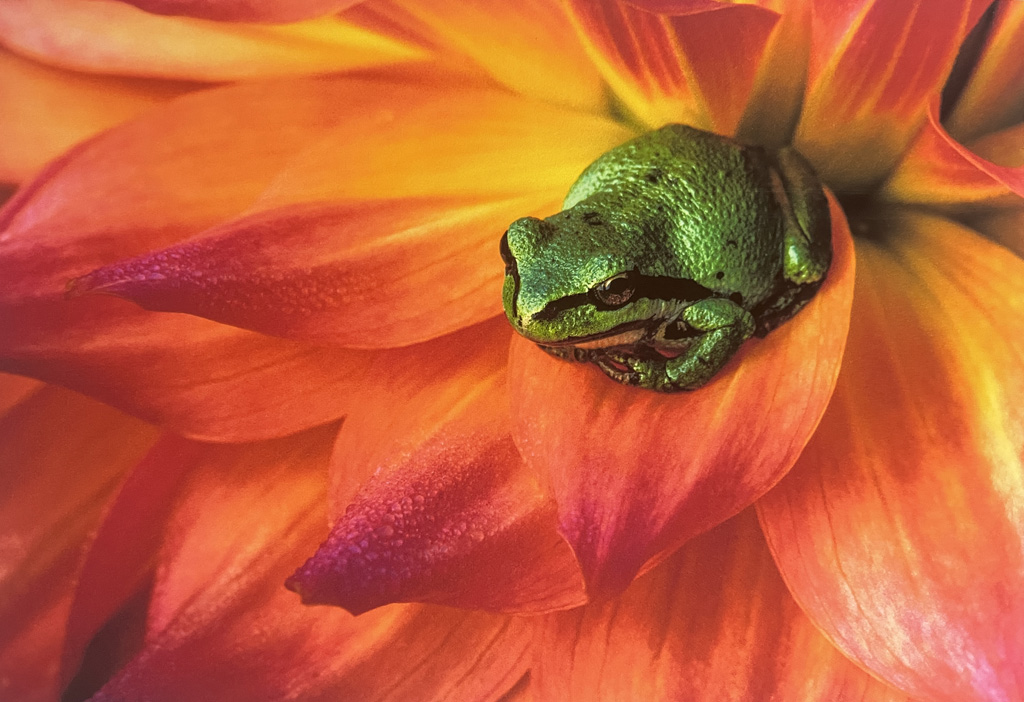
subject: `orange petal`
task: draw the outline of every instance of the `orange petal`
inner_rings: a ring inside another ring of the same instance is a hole
[[[242,446],[208,446],[198,469],[191,472],[172,516],[150,607],[149,629],[143,650],[103,688],[93,700],[277,699],[436,700],[497,696],[524,673],[523,654],[531,633],[523,622],[490,615],[419,606],[394,606],[356,618],[340,610],[304,608],[280,584],[302,553],[314,548],[324,520],[326,465],[333,431],[323,428],[285,439]]]
[[[338,16],[281,26],[211,22],[178,17],[161,17],[113,0],[5,0],[0,10],[0,43],[17,52],[52,65],[83,72],[207,81],[225,81],[277,76],[334,72],[422,59],[425,53],[412,45],[360,28]],[[338,0],[297,0],[285,3],[270,0],[266,3],[287,13],[301,10],[303,3],[321,4]],[[212,11],[232,9],[229,2],[195,2],[196,6]],[[238,0],[238,5],[254,6],[254,0]]]
[[[1003,129],[1021,121],[1021,116],[1024,112],[1024,54],[1019,50],[1021,38],[1024,34],[1024,4],[1011,0],[1002,0],[994,4],[994,16],[984,46],[971,75],[947,121],[948,130],[962,141],[972,140],[985,134]]]
[[[0,130],[5,136],[0,142],[0,181],[21,182],[34,174],[47,162],[78,142],[139,113],[151,106],[187,91],[191,86],[182,83],[162,82],[144,82],[136,80],[90,76],[49,68],[0,49],[0,82],[5,86],[0,95]]]
[[[598,74],[575,37],[567,15],[557,0],[521,0],[515,3],[466,3],[443,0],[396,0],[394,6],[403,12],[402,25],[413,24],[433,38],[446,51],[460,54],[498,81],[518,92],[552,102],[595,111],[605,111],[604,88]],[[387,7],[388,3],[366,3],[367,9],[373,10],[378,4]]]
[[[432,100],[437,92],[430,86],[385,87],[372,80],[329,79],[303,79],[232,86],[186,95],[83,144],[50,165],[36,180],[22,188],[0,211],[0,250],[5,282],[0,299],[18,296],[42,297],[45,291],[62,293],[68,280],[105,264],[168,245],[246,211],[296,152],[315,144],[347,117],[347,106],[360,101],[369,111],[391,109],[396,101]]]
[[[542,215],[559,210],[557,200],[537,209],[536,198],[504,198],[499,200],[418,198],[344,202],[293,206],[237,220],[209,231],[202,238],[102,268],[72,283],[76,292],[105,292],[125,297],[151,310],[185,312],[273,335],[358,348],[395,347],[425,341],[501,314],[502,269],[496,244],[509,222],[527,214]]]
[[[43,388],[23,399],[0,419],[0,535],[0,698],[13,700],[56,699],[60,693],[59,664],[74,592],[82,568],[83,556],[95,528],[124,475],[154,440],[157,432],[141,423],[102,405],[61,389]]]
[[[990,0],[889,0],[849,0],[843,3],[815,3],[812,12],[812,38],[807,91],[794,145],[813,162],[819,174],[835,189],[860,190],[877,182],[893,166],[924,121],[929,104],[939,94],[963,38]]]
[[[988,136],[968,147],[954,140],[938,121],[938,106],[935,102],[929,112],[928,121],[881,190],[880,195],[886,199],[899,202],[961,208],[966,205],[1019,203],[1024,190],[1024,126],[1015,127]],[[982,155],[989,155],[1000,163],[986,159]]]
[[[761,340],[749,343],[716,379],[696,392],[667,395],[617,384],[592,366],[582,366],[555,359],[518,336],[511,347],[510,376],[513,434],[525,460],[548,473],[559,509],[560,527],[580,561],[591,595],[615,594],[625,588],[644,565],[737,513],[770,488],[790,468],[817,423],[832,392],[844,346],[852,292],[854,264],[851,239],[841,210],[832,202],[834,260],[827,281],[810,304],[793,319]]]
[[[626,107],[641,121],[650,127],[657,127],[669,122],[682,122],[723,134],[733,134],[749,100],[764,48],[779,17],[773,12],[753,5],[729,5],[703,0],[679,0],[671,2],[625,2],[618,0],[566,0],[574,23],[592,59]]]
[[[436,83],[392,85],[370,80],[324,79],[233,86],[185,96],[80,146],[50,166],[35,182],[26,186],[0,212],[0,352],[2,369],[37,376],[82,390],[173,429],[196,437],[238,440],[284,435],[345,414],[352,395],[378,357],[296,345],[177,315],[148,315],[116,299],[64,299],[66,281],[103,265],[173,243],[243,212],[296,152],[318,141],[348,113],[347,106],[359,102],[369,117],[346,134],[358,142],[380,132],[379,151],[389,132],[378,128],[381,118],[428,103],[438,109],[443,96]],[[477,166],[493,168],[493,156],[485,154]],[[577,152],[606,146],[585,143]],[[375,187],[387,188],[383,172]],[[351,180],[362,183],[359,172],[351,172]],[[535,139],[541,150],[552,142]]]
[[[881,678],[921,699],[957,701],[1024,698],[1024,459],[1021,441],[1024,412],[1019,399],[1024,393],[1024,260],[952,222],[920,214],[899,216],[888,223],[884,244],[858,243],[858,277],[849,344],[835,396],[810,444],[786,479],[758,503],[760,517],[778,565],[797,601],[839,649]]]
[[[155,559],[176,495],[186,474],[193,469],[202,450],[202,444],[167,435],[157,442],[119,487],[116,497],[104,513],[102,521],[93,537],[76,583],[61,660],[61,684],[66,685],[83,662],[82,657],[93,638],[113,616],[135,597],[144,594],[153,575]]]
[[[540,700],[624,700],[710,702],[742,702],[765,700],[812,702],[855,700],[862,702],[910,702],[905,696],[880,683],[845,659],[816,629],[791,598],[777,572],[752,512],[746,512],[695,540],[633,585],[616,601],[549,616],[534,654],[534,687]]]
[[[0,374],[0,416],[40,389],[44,384],[28,377],[14,375]]]
[[[509,330],[502,318],[450,369],[390,394],[370,398],[346,421],[336,444],[332,464],[335,522],[327,541],[288,583],[308,603],[338,604],[357,614],[390,602],[417,601],[496,611],[536,612],[579,605],[585,601],[582,580],[570,549],[557,534],[555,506],[532,472],[523,465],[509,434],[504,370]]]
[[[347,119],[327,136],[292,157],[258,202],[261,209],[299,202],[356,198],[406,197],[435,195],[457,197],[539,195],[541,202],[563,197],[580,173],[603,153],[635,136],[635,132],[606,116],[596,116],[448,76],[412,89],[400,84],[382,84],[367,88],[358,111],[350,111]]]

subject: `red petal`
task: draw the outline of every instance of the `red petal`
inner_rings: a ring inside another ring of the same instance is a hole
[[[222,81],[290,75],[334,72],[420,59],[426,53],[408,44],[358,27],[343,19],[334,17],[285,26],[226,24],[152,15],[127,4],[105,0],[5,0],[0,15],[0,42],[17,52],[45,63],[84,72],[187,80]],[[299,8],[303,0],[271,3],[285,12]],[[229,9],[224,1],[201,3],[210,10]],[[253,0],[239,0],[239,4],[252,5]]]
[[[668,122],[683,122],[724,134],[733,134],[748,102],[763,51],[778,17],[776,13],[752,5],[728,5],[704,1],[656,3],[666,14],[645,11],[646,3],[626,3],[615,0],[571,0],[568,4],[578,31],[593,59],[612,88],[638,118],[653,128]]]
[[[381,392],[439,370],[464,354],[464,345],[478,333],[474,327],[415,346],[371,352],[314,347],[271,338],[183,315],[157,315],[136,310],[129,303],[108,297],[74,302],[86,309],[56,311],[47,306],[32,306],[7,317],[5,331],[18,336],[21,345],[0,363],[1,367],[71,387],[188,436],[221,441],[244,441],[285,435],[339,418],[358,406],[364,393]]]
[[[605,90],[599,75],[573,34],[572,25],[560,4],[549,0],[519,0],[514,3],[472,3],[443,0],[399,0],[393,5],[382,3],[366,3],[356,9],[360,12],[404,14],[397,18],[401,28],[412,26],[434,43],[446,62],[456,63],[464,71],[467,59],[498,81],[520,93],[540,98],[546,101],[601,112],[605,111]]]
[[[887,223],[885,244],[858,244],[858,278],[849,345],[834,399],[795,469],[758,504],[762,523],[782,573],[804,610],[844,652],[877,675],[917,698],[958,701],[1024,698],[1024,452],[1022,446],[1024,375],[1024,261],[956,224],[934,217],[907,215]]]
[[[262,700],[277,699],[428,700],[494,698],[522,675],[529,630],[523,622],[500,617],[418,606],[390,607],[356,619],[341,610],[303,608],[280,584],[302,553],[313,548],[324,521],[325,471],[333,432],[323,429],[280,440],[245,446],[209,446],[198,470],[192,472],[172,518],[150,609],[150,629],[143,650],[93,700]]]
[[[303,19],[318,17],[343,10],[363,0],[290,0],[286,2],[273,0],[123,0],[148,12],[165,15],[181,15],[211,20],[234,22],[292,22]]]
[[[555,359],[519,337],[513,343],[510,364],[511,401],[516,443],[527,460],[550,475],[562,532],[573,547],[592,594],[613,594],[624,589],[643,566],[741,510],[770,488],[790,468],[821,416],[835,382],[846,334],[853,280],[852,245],[842,212],[832,204],[834,258],[828,280],[811,303],[793,319],[762,340],[750,343],[720,376],[697,392],[668,395],[619,385],[591,366],[580,366]]]
[[[145,587],[145,579],[152,576],[155,554],[159,547],[175,495],[187,471],[194,467],[202,445],[167,435],[154,446],[146,456],[132,471],[118,491],[116,498],[104,514],[102,523],[93,539],[76,586],[62,655],[62,684],[68,683],[77,669],[88,644],[106,622],[135,594]]]
[[[877,182],[895,163],[924,120],[928,106],[940,92],[962,40],[989,0],[890,0],[846,0],[842,2],[817,2],[813,7],[812,38],[807,93],[794,144],[813,163],[822,177],[833,186],[845,190],[861,189]]]
[[[0,182],[20,182],[35,174],[44,164],[78,142],[141,112],[150,106],[185,92],[191,86],[179,83],[145,82],[116,78],[90,76],[53,69],[22,58],[0,49],[0,82],[5,88],[0,94],[0,130],[5,136],[0,142]]]
[[[966,141],[1020,122],[1024,109],[1024,54],[1020,50],[1020,40],[1024,33],[1024,4],[1011,0],[997,2],[992,24],[987,36],[985,46],[965,87],[947,121],[948,130],[957,136],[960,141]]]
[[[102,405],[60,389],[44,388],[24,399],[0,418],[0,535],[0,668],[0,696],[9,700],[56,699],[60,693],[60,662],[69,614],[84,555],[103,512],[125,474],[156,437],[153,429]]]
[[[31,378],[14,375],[0,374],[0,417],[4,414],[41,388],[44,384]]]
[[[500,314],[503,274],[496,243],[511,220],[530,214],[542,216],[558,209],[556,201],[538,208],[535,197],[486,201],[430,198],[347,202],[294,206],[237,220],[190,242],[105,267],[73,282],[76,291],[96,291],[121,295],[151,310],[186,312],[269,334],[357,348],[396,347],[428,340]]]
[[[633,585],[616,601],[549,616],[535,652],[534,686],[540,700],[623,700],[709,702],[774,700],[808,702],[855,700],[862,702],[894,702],[908,698],[878,682],[847,660],[818,632],[790,596],[776,570],[751,512],[746,512],[695,540]]]
[[[129,308],[131,304],[109,298],[77,302],[75,307],[59,303],[29,305],[5,313],[0,340],[8,349],[0,367],[73,388],[101,399],[138,416],[189,435],[221,440],[242,440],[287,434],[343,415],[352,402],[347,395],[359,386],[351,374],[373,364],[375,358],[365,353],[300,346],[184,316],[161,317]]]
[[[1010,202],[1017,205],[1024,191],[1024,135],[1024,130],[1017,128],[994,134],[970,148],[954,140],[938,122],[938,104],[932,104],[928,121],[902,160],[884,185],[881,194],[886,199],[909,203],[960,207],[974,203],[995,204]],[[991,154],[1002,162],[1016,161],[1015,167],[1000,165],[982,157],[977,151]]]
[[[358,614],[392,601],[418,601],[500,611],[544,611],[578,605],[584,601],[583,583],[570,549],[557,534],[555,506],[535,477],[523,464],[510,437],[503,371],[510,331],[501,319],[460,364],[393,394],[371,398],[344,425],[335,448],[332,470],[335,477],[333,500],[339,507],[329,538],[290,581],[289,587],[301,593],[305,602],[336,604]]]

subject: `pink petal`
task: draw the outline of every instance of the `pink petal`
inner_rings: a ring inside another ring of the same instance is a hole
[[[126,297],[148,309],[195,314],[267,334],[357,348],[395,347],[426,341],[501,314],[502,269],[496,243],[509,222],[527,214],[542,215],[558,210],[557,201],[538,207],[535,197],[496,200],[428,198],[355,201],[295,206],[236,220],[186,243],[102,268],[72,282],[75,292],[104,292]]]
[[[333,430],[321,429],[285,439],[242,446],[208,446],[197,470],[192,471],[175,506],[162,553],[150,611],[149,629],[143,650],[103,688],[93,700],[153,700],[220,699],[224,700],[329,699],[429,700],[495,698],[523,674],[529,631],[525,623],[501,617],[420,606],[390,607],[357,619],[340,610],[303,608],[280,584],[302,553],[314,548],[324,520],[325,472]]]
[[[514,437],[526,461],[548,473],[559,509],[560,528],[580,561],[591,595],[611,595],[623,590],[641,569],[752,503],[788,471],[813,431],[831,395],[844,345],[853,283],[852,245],[841,210],[832,204],[834,260],[827,281],[812,302],[793,319],[760,341],[749,344],[720,376],[696,392],[670,395],[619,385],[594,368],[557,360],[521,338],[514,339],[510,363],[510,386]]]
[[[792,599],[778,573],[751,511],[744,513],[691,542],[665,562],[630,586],[618,600],[549,616],[534,651],[534,688],[538,699],[598,702],[623,700],[709,702],[746,702],[768,700],[811,702],[857,701],[862,702],[910,702],[906,696],[880,683],[842,656],[817,630]]]
[[[532,472],[523,465],[509,434],[504,369],[509,330],[503,318],[494,323],[452,368],[387,395],[372,397],[343,425],[333,457],[335,521],[328,539],[288,583],[308,603],[337,604],[357,614],[390,602],[418,601],[497,611],[537,612],[578,605],[585,601],[582,580],[570,549],[557,534],[555,505]]]
[[[114,0],[5,0],[0,10],[0,43],[17,52],[47,64],[84,72],[181,80],[220,81],[335,72],[424,59],[427,53],[412,45],[357,26],[343,18],[329,17],[286,26],[276,26],[232,23],[225,24],[179,17],[162,17]],[[316,3],[320,0],[293,0],[268,4],[288,14],[300,10],[302,2]],[[200,3],[211,11],[232,11],[233,0]],[[260,0],[238,0],[237,5],[252,5]]]
[[[763,51],[778,17],[774,12],[753,5],[728,5],[704,1],[690,2],[655,3],[653,11],[648,11],[649,3],[627,3],[616,0],[571,0],[568,4],[576,27],[593,60],[617,95],[638,118],[653,128],[668,122],[682,122],[724,134],[734,133],[748,102]]]
[[[895,163],[925,119],[929,104],[940,93],[962,40],[989,0],[890,0],[846,0],[842,2],[815,2],[812,12],[812,36],[807,93],[794,144],[815,165],[820,175],[833,187],[843,190],[863,189],[877,183]]]
[[[801,607],[842,651],[878,676],[916,698],[939,701],[1012,700],[1024,697],[1024,458],[1020,434],[1024,416],[1019,398],[1024,392],[1024,261],[952,221],[909,213],[885,224],[884,244],[858,243],[858,277],[849,346],[833,401],[797,465],[757,506],[777,563]]]

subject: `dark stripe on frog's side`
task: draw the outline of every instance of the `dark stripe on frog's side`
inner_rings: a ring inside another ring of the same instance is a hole
[[[637,282],[633,300],[642,298],[651,299],[694,302],[713,297],[716,293],[693,280],[681,279],[665,276],[637,276],[633,279]],[[562,312],[588,303],[594,305],[599,310],[611,310],[617,307],[602,303],[589,293],[578,293],[548,303],[543,310],[534,315],[534,321],[545,321],[554,319]]]
[[[511,299],[513,316],[517,314],[518,298],[521,286],[521,282],[518,267],[518,263],[511,253],[508,242],[508,231],[506,230],[499,243],[499,252],[505,266],[505,275],[513,277],[514,285],[514,291]]]

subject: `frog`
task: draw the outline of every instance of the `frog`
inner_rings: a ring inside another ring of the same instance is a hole
[[[773,149],[681,124],[670,124],[640,135],[608,151],[591,163],[570,187],[559,212],[544,218],[524,217],[512,222],[500,239],[500,253],[505,269],[502,293],[505,315],[516,332],[559,359],[594,365],[618,383],[661,392],[694,391],[711,382],[749,339],[765,336],[798,313],[818,293],[832,260],[831,221],[826,191],[811,165],[791,146]]]

